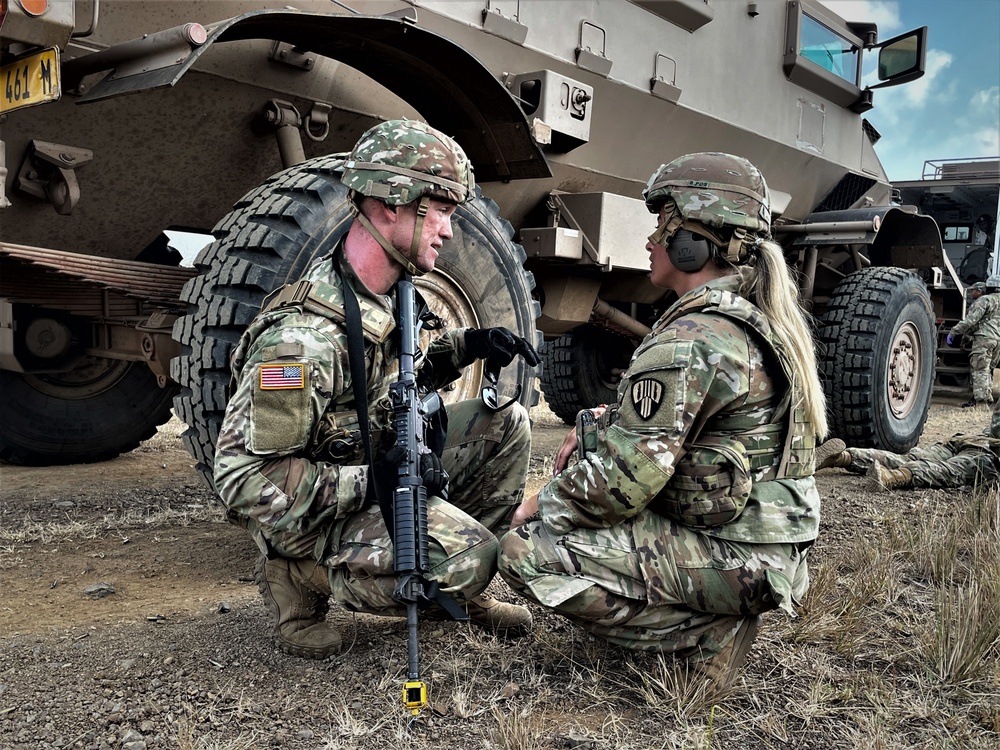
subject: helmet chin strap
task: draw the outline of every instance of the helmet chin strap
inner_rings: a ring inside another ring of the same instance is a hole
[[[418,268],[389,242],[360,210],[355,202],[351,200],[350,207],[353,214],[390,257],[405,268],[407,273],[414,276],[422,276],[426,272]],[[424,219],[426,215],[429,203],[429,196],[423,196],[417,207],[417,218],[414,229],[414,233],[410,249],[410,256],[415,259],[418,254]]]
[[[430,198],[427,194],[421,197],[416,209],[416,218],[410,250],[410,258],[416,260],[418,256],[420,242],[422,237],[422,232],[425,218],[428,211]],[[420,274],[424,273],[421,270]]]

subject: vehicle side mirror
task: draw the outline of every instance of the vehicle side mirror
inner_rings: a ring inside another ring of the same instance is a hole
[[[868,88],[873,89],[902,84],[919,78],[925,73],[927,27],[925,26],[894,38],[878,45],[878,79],[882,82]]]
[[[877,75],[880,82],[865,88],[856,102],[849,107],[858,114],[872,109],[872,90],[903,84],[918,79],[924,75],[926,62],[926,48],[927,28],[926,26],[898,36],[874,46],[879,50]]]

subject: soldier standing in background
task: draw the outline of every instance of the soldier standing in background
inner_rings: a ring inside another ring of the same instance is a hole
[[[946,340],[949,346],[953,345],[956,339],[966,335],[972,336],[972,346],[970,354],[970,363],[973,392],[973,397],[961,406],[966,407],[993,403],[992,385],[993,371],[1000,357],[1000,294],[995,293],[1000,291],[997,276],[990,276],[989,283],[977,282],[969,289],[972,302],[965,318],[953,327]]]
[[[214,478],[230,520],[248,529],[263,553],[256,572],[259,589],[272,612],[276,642],[287,654],[320,659],[340,651],[341,634],[324,620],[330,596],[349,610],[403,616],[406,608],[392,597],[396,582],[391,540],[372,487],[395,487],[397,467],[384,459],[384,451],[396,445],[387,390],[398,374],[398,346],[391,293],[402,273],[421,274],[431,271],[443,242],[452,237],[451,216],[475,189],[472,168],[462,148],[448,136],[417,121],[388,121],[364,133],[344,166],[343,183],[350,188],[355,219],[342,242],[307,272],[304,281],[283,288],[270,298],[247,330],[232,357],[235,386],[217,444]],[[498,547],[495,535],[503,532],[522,497],[530,448],[530,430],[527,410],[518,404],[497,413],[477,399],[449,405],[435,451],[421,456],[423,481],[428,493],[429,578],[466,608],[473,623],[504,633],[524,633],[532,620],[526,607],[501,602],[481,594],[496,572]],[[419,374],[428,388],[438,389],[458,378],[463,368],[480,358],[505,366],[519,355],[535,366],[539,359],[530,344],[503,328],[449,330],[430,344]],[[347,341],[349,336],[363,338],[373,465],[365,461]],[[357,296],[362,330],[349,330],[344,311],[348,295]]]
[[[994,248],[996,223],[989,214],[981,214],[976,221],[975,226],[974,244],[987,247],[991,252]]]
[[[599,636],[628,648],[672,653],[688,660],[693,670],[726,685],[744,661],[757,632],[760,613],[779,607],[790,613],[808,588],[806,553],[818,534],[820,503],[813,474],[815,440],[826,433],[825,407],[809,330],[798,304],[798,293],[779,246],[771,241],[769,199],[763,175],[748,160],[727,154],[701,153],[681,157],[654,172],[643,195],[659,221],[648,243],[652,282],[679,295],[636,351],[618,389],[616,405],[580,413],[578,431],[569,433],[556,457],[554,479],[516,511],[510,532],[501,539],[500,573],[515,590]],[[569,466],[569,457],[579,450],[578,462]]]

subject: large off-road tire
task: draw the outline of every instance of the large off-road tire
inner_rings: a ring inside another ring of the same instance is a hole
[[[837,287],[818,323],[820,371],[827,399],[831,433],[843,439],[851,446],[877,448],[904,453],[917,443],[927,418],[934,378],[935,348],[935,318],[927,288],[916,275],[902,268],[867,268],[847,276]]]
[[[635,346],[629,338],[609,330],[588,324],[579,327],[555,340],[546,343],[542,356],[543,362],[541,385],[547,404],[553,413],[568,424],[573,424],[577,413],[582,409],[615,402],[617,398],[617,384],[623,371],[627,368]]]
[[[28,375],[0,370],[0,458],[9,462],[28,465],[60,465],[108,460],[137,447],[139,443],[155,434],[157,426],[169,420],[171,401],[176,392],[176,388],[160,389],[156,377],[145,363],[84,356],[70,372],[40,375]]]
[[[171,363],[171,375],[183,388],[175,400],[175,411],[188,427],[183,440],[210,485],[214,450],[229,394],[231,351],[271,290],[301,277],[312,262],[331,253],[351,224],[346,192],[337,170],[343,160],[335,155],[316,158],[279,173],[243,197],[213,231],[216,241],[201,253],[195,265],[203,272],[186,284],[181,297],[188,305],[188,314],[175,323],[173,335],[183,345],[182,354]],[[511,225],[499,218],[496,205],[480,195],[458,209],[453,220],[454,237],[441,248],[435,272],[415,282],[432,309],[444,319],[448,328],[504,326],[536,343],[537,303],[532,300],[533,276],[523,270],[524,250],[513,242]],[[501,372],[500,394],[514,394],[517,384],[523,387],[519,401],[526,406],[536,402],[535,371],[520,358]],[[478,396],[482,372],[478,361],[443,396],[447,402]]]

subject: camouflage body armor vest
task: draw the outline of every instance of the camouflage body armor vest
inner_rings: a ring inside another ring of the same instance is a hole
[[[343,346],[330,351],[331,356],[340,357],[342,373],[350,374],[346,336],[351,335],[346,328],[343,283],[348,283],[334,271],[332,260],[319,265],[311,277],[282,287],[265,299],[261,311],[244,333],[232,356],[232,368],[234,383],[245,363],[252,346],[261,334],[290,316],[317,315],[327,319],[339,331]],[[391,409],[388,396],[389,385],[398,378],[398,362],[390,350],[395,322],[390,311],[359,295],[365,351],[370,426],[373,450],[384,441],[395,439],[387,429],[391,422]],[[356,464],[364,461],[364,452],[353,388],[347,388],[332,401],[314,429],[305,451],[314,459],[339,464]],[[262,350],[262,361],[301,355],[301,351],[288,349],[302,346],[296,343],[283,343]],[[329,278],[333,283],[322,281],[319,277]]]
[[[676,466],[674,475],[649,506],[658,513],[691,527],[713,527],[729,523],[739,517],[752,494],[762,499],[768,492],[768,483],[781,479],[797,479],[814,474],[815,435],[800,406],[801,393],[791,373],[781,366],[788,386],[769,423],[761,424],[759,416],[748,414],[720,415],[712,418]],[[709,287],[672,311],[657,324],[654,334],[663,330],[679,318],[694,312],[725,316],[757,334],[756,341],[774,362],[783,362],[778,355],[779,346],[763,313],[749,301],[726,290]]]

